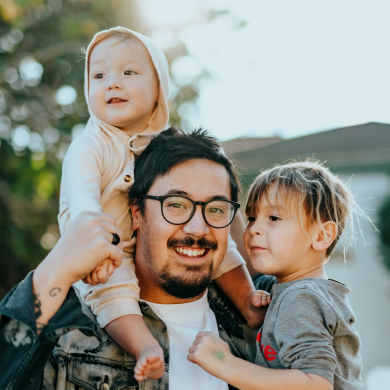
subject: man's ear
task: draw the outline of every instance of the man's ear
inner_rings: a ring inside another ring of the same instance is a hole
[[[138,204],[131,204],[130,207],[131,214],[132,216],[132,227],[133,231],[135,231],[139,229],[140,225],[140,221],[141,215],[140,208]]]
[[[336,238],[337,234],[337,224],[333,221],[328,221],[324,223],[323,222],[322,226],[316,225],[318,226],[313,227],[311,236],[312,242],[312,248],[317,251],[326,251],[332,244]]]

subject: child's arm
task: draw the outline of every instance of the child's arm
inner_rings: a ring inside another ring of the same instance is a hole
[[[197,335],[196,340],[189,350],[188,360],[198,365],[211,374],[232,385],[242,390],[310,390],[314,389],[319,390],[333,390],[333,385],[330,381],[319,375],[313,374],[307,374],[301,370],[295,369],[283,370],[266,368],[248,362],[233,356],[230,351],[228,344],[220,339],[218,335],[212,332],[202,332]]]
[[[258,328],[263,323],[266,314],[267,306],[270,304],[271,298],[270,294],[264,291],[256,291],[247,269],[245,265],[241,265],[224,274],[215,279],[216,284],[221,288],[232,302],[240,311],[247,321],[249,326],[253,328]]]

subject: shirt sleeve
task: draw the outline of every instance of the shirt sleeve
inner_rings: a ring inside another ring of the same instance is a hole
[[[60,208],[59,221],[61,233],[64,233],[69,223],[75,219],[82,211],[102,212],[101,199],[101,180],[103,167],[102,154],[102,147],[96,138],[87,133],[81,135],[72,142],[68,150],[63,163],[60,197]]]
[[[81,329],[85,335],[101,338],[99,328],[96,322],[83,312],[81,304],[72,287],[70,290],[62,306],[39,336],[37,336],[32,283],[32,272],[20,284],[14,287],[0,303],[0,389],[28,390],[42,389],[43,378],[45,367],[56,343],[60,336],[75,329]]]
[[[246,264],[245,261],[237,249],[237,245],[236,244],[229,234],[228,247],[224,258],[213,279],[215,279],[224,274],[244,264]]]
[[[315,292],[305,288],[291,291],[286,293],[281,302],[278,313],[274,332],[274,336],[279,349],[278,357],[283,365],[287,368],[298,369],[306,373],[317,374],[327,379],[333,383],[336,364],[336,355],[332,344],[334,338],[333,334],[337,321],[337,317],[330,305],[324,299]]]

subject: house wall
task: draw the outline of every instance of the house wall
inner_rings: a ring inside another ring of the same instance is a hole
[[[347,266],[341,258],[331,258],[327,266],[327,273],[329,278],[335,279],[349,286],[352,290],[348,297],[357,318],[356,327],[362,339],[363,378],[368,385],[367,390],[381,390],[384,376],[389,375],[386,389],[390,389],[390,271],[384,267],[379,251],[379,234],[366,228],[364,232],[365,245],[361,242],[357,242],[355,251],[351,249]],[[385,196],[390,194],[390,176],[383,173],[372,173],[370,174],[354,174],[351,183],[351,188],[361,206],[373,220],[377,218],[377,211],[381,205]],[[386,366],[385,371],[377,369],[381,366]]]

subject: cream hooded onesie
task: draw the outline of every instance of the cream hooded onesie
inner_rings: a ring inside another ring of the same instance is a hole
[[[134,160],[145,148],[153,136],[166,129],[168,122],[167,98],[169,93],[169,74],[168,63],[162,50],[151,40],[139,33],[120,27],[96,33],[86,51],[85,74],[85,97],[89,108],[90,118],[83,133],[72,142],[64,159],[61,185],[59,223],[61,234],[65,232],[69,224],[83,211],[104,212],[115,217],[124,237],[124,259],[120,268],[116,269],[107,283],[93,286],[80,281],[75,285],[80,292],[83,299],[92,309],[101,327],[122,316],[130,314],[141,314],[138,303],[139,289],[134,270],[135,237],[132,237],[132,220],[129,212],[127,195],[134,180]],[[114,31],[133,35],[141,41],[148,50],[159,79],[159,92],[158,105],[144,131],[130,136],[118,128],[100,120],[93,114],[89,104],[89,59],[91,51],[96,44],[111,35]],[[229,237],[228,249],[225,258],[215,276],[215,278],[243,264],[244,261],[238,252],[234,241]]]

